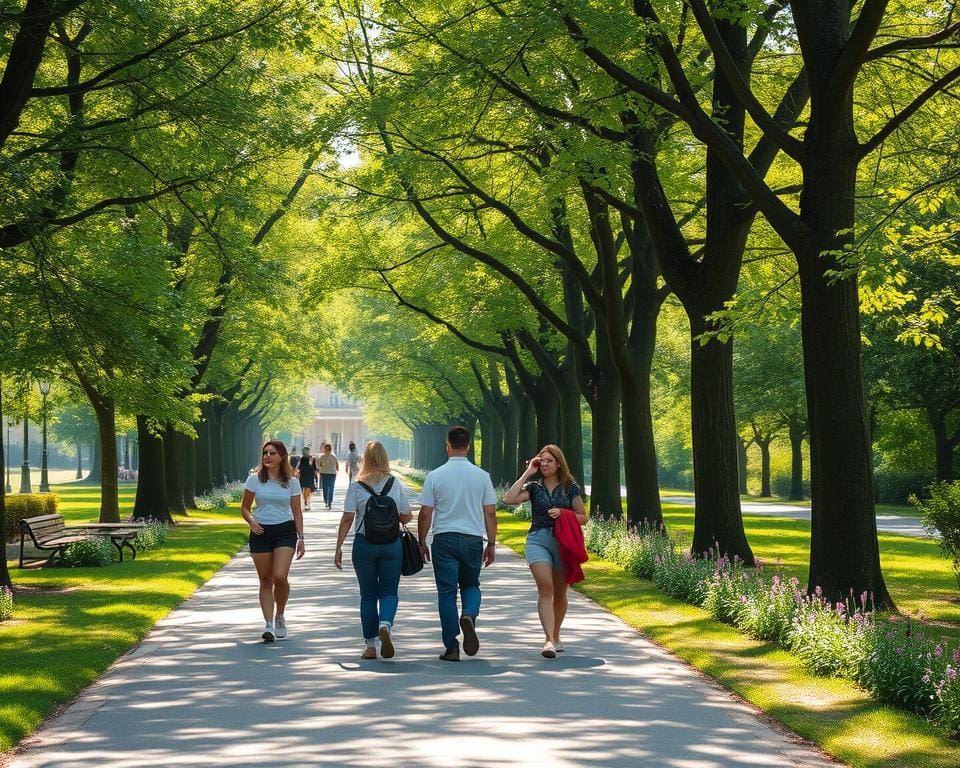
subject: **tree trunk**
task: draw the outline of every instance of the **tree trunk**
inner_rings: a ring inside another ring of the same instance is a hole
[[[148,429],[148,417],[139,414],[136,418],[140,461],[140,467],[134,509],[134,517],[138,519],[151,519],[166,523],[173,524],[166,497],[165,461],[163,440]]]
[[[770,458],[770,445],[773,439],[768,437],[764,439],[756,439],[755,441],[760,449],[761,455],[761,485],[760,496],[765,498],[771,497]]]
[[[643,343],[636,347],[633,354],[625,354],[633,359],[623,361],[618,366],[623,385],[622,424],[625,481],[627,501],[627,520],[629,525],[636,526],[644,522],[654,527],[662,527],[663,521],[659,490],[659,480],[650,401],[650,380],[656,332],[656,314],[642,329]],[[634,328],[634,336],[638,329]]]
[[[83,478],[82,469],[82,443],[78,442],[76,446],[77,450],[77,468],[76,472],[75,479],[80,480]]]
[[[933,432],[935,441],[936,477],[937,481],[952,482],[954,478],[953,465],[953,455],[957,443],[949,437],[945,417],[943,413],[931,406],[926,409],[928,422]]]
[[[211,410],[210,427],[209,431],[210,439],[211,473],[214,487],[220,487],[226,484],[226,476],[224,466],[224,449],[222,435],[222,408],[215,406]]]
[[[791,449],[791,487],[788,501],[799,501],[804,499],[802,446],[805,435],[805,425],[792,421],[788,426]]]
[[[560,370],[560,380],[555,383],[559,399],[560,446],[568,462],[571,472],[580,484],[584,482],[583,431],[581,401],[581,390],[577,380],[572,359],[572,344],[568,344],[567,358]]]
[[[102,460],[101,441],[99,435],[95,439],[95,441],[91,448],[91,469],[86,478],[86,482],[99,484],[102,477]]]
[[[201,405],[201,418],[197,426],[198,436],[195,445],[195,496],[202,496],[210,492],[213,487],[211,468],[211,450],[209,409]]]
[[[7,538],[6,523],[6,489],[3,480],[6,472],[7,460],[3,440],[0,438],[0,544],[6,547]],[[0,560],[0,587],[12,588],[12,581],[8,570],[6,554]],[[0,425],[3,425],[2,406],[2,381],[0,381]]]
[[[738,436],[737,446],[738,464],[739,491],[740,495],[747,495],[748,456],[747,451],[748,443],[743,438]]]
[[[753,565],[754,557],[744,532],[739,495],[739,476],[737,458],[738,435],[733,406],[732,343],[712,340],[702,345],[697,337],[707,330],[704,314],[688,311],[691,324],[691,402],[695,505],[695,526],[691,550],[698,557],[714,547],[729,557],[738,556],[746,565]]]
[[[185,435],[180,435],[183,452],[182,494],[187,509],[195,507],[196,469],[196,439]]]
[[[537,378],[537,390],[529,394],[533,399],[533,407],[536,413],[536,424],[535,447],[530,451],[524,453],[527,460],[533,457],[539,449],[548,444],[563,445],[562,431],[560,421],[561,415],[560,399],[558,389],[550,379],[544,373]],[[582,479],[582,469],[581,474],[577,475],[578,479]]]
[[[181,435],[168,423],[165,427],[162,443],[163,447],[163,465],[167,505],[171,515],[186,513],[186,508],[183,494],[184,480],[184,458],[180,439]]]
[[[101,460],[101,501],[99,523],[115,523],[120,521],[118,491],[118,457],[116,445],[115,404],[111,398],[98,397],[90,399],[98,424]]]

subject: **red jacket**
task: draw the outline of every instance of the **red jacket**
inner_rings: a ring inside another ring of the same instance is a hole
[[[581,526],[574,511],[570,509],[562,508],[560,515],[556,520],[554,527],[554,536],[558,543],[566,580],[568,584],[573,584],[583,580],[585,576],[580,565],[588,560],[588,554],[586,550]]]

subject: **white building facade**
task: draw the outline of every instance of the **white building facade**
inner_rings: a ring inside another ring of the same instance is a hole
[[[311,385],[308,391],[312,407],[312,419],[300,432],[293,435],[293,442],[299,452],[305,445],[309,445],[313,454],[320,454],[323,442],[329,442],[332,446],[333,453],[342,460],[347,455],[349,442],[354,442],[361,453],[367,439],[367,429],[360,404],[349,399],[337,390],[325,385]]]

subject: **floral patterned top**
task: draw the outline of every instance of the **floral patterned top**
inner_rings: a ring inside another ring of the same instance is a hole
[[[582,495],[582,489],[573,481],[568,482],[565,487],[558,484],[552,491],[548,491],[541,481],[529,481],[524,487],[529,494],[532,511],[530,533],[540,529],[553,529],[555,522],[548,514],[549,509],[555,507],[572,509],[574,499]]]

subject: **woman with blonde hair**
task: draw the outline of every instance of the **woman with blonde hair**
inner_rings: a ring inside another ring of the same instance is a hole
[[[398,604],[398,589],[401,573],[402,554],[399,536],[389,543],[375,543],[367,540],[364,522],[364,516],[368,500],[373,496],[389,496],[395,503],[400,523],[407,523],[412,517],[410,498],[406,486],[392,476],[386,450],[380,441],[371,441],[366,444],[359,472],[348,488],[338,532],[334,562],[337,568],[342,570],[342,547],[348,532],[352,529],[354,534],[351,558],[360,588],[360,616],[364,642],[362,659],[376,659],[378,639],[380,644],[380,656],[388,659],[394,657],[392,630]]]
[[[284,613],[290,590],[289,573],[294,554],[298,560],[304,556],[303,523],[300,486],[290,464],[286,447],[281,441],[269,440],[262,445],[261,464],[247,478],[241,503],[241,514],[250,528],[249,548],[259,579],[259,600],[265,624],[261,637],[265,642],[286,638],[287,632]]]
[[[531,502],[531,525],[526,539],[525,556],[538,589],[538,613],[545,636],[545,640],[541,654],[546,658],[553,658],[565,649],[560,640],[560,629],[567,610],[567,592],[568,586],[554,529],[563,509],[571,510],[582,527],[587,521],[581,489],[572,476],[562,450],[554,444],[547,444],[530,461],[522,474],[504,496],[505,503],[516,505],[527,501]],[[539,472],[540,480],[529,478]]]

